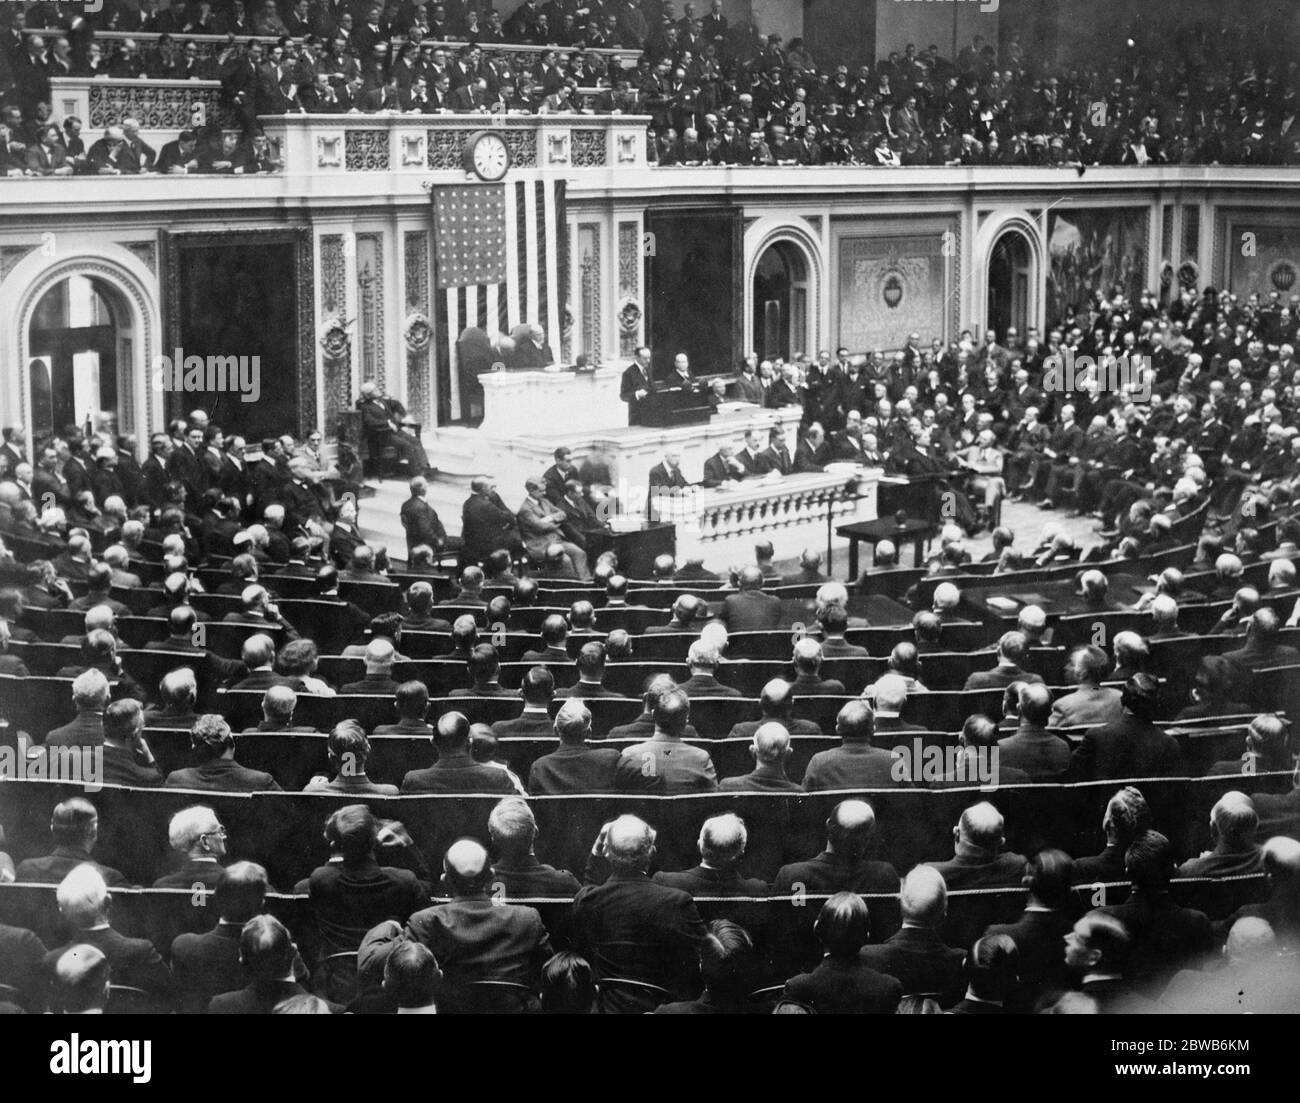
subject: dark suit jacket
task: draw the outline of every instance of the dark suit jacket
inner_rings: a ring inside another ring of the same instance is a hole
[[[17,990],[17,998],[23,1008],[32,1013],[40,1012],[43,1002],[44,983],[42,973],[42,963],[47,951],[40,939],[31,931],[20,927],[0,924],[0,984],[8,985]]]
[[[802,786],[786,777],[773,777],[756,770],[744,775],[721,779],[718,786],[720,791],[745,792],[803,792]]]
[[[403,923],[428,902],[427,890],[410,870],[380,866],[375,859],[371,858],[356,863],[330,862],[315,869],[307,879],[306,889],[320,929],[326,952],[344,952],[355,950],[366,932],[383,921],[393,919]]]
[[[1205,913],[1176,905],[1167,892],[1153,895],[1140,888],[1135,888],[1124,904],[1103,909],[1124,922],[1130,934],[1130,966],[1128,978],[1140,993],[1155,998],[1176,972],[1183,968],[1198,967],[1214,948],[1213,930]]]
[[[781,617],[781,600],[775,596],[757,591],[743,591],[728,595],[723,602],[722,618],[730,632],[774,629],[779,626]]]
[[[434,792],[485,793],[512,794],[516,791],[506,772],[496,767],[475,762],[467,750],[459,753],[444,755],[430,768],[409,771],[404,777],[400,788],[402,793]]]
[[[89,864],[99,872],[109,887],[125,887],[131,885],[126,877],[118,871],[94,861],[87,852],[78,848],[59,846],[50,855],[24,860],[18,863],[16,870],[16,881],[49,884],[58,884],[75,868],[82,864]]]
[[[1035,782],[1055,779],[1066,772],[1070,767],[1071,747],[1065,740],[1044,728],[1036,728],[1023,722],[1014,735],[998,740],[999,764],[1024,770]]]
[[[49,731],[44,742],[46,746],[102,746],[103,739],[102,712],[81,711],[70,723]]]
[[[618,748],[595,747],[584,744],[561,744],[556,750],[535,760],[530,769],[527,784],[529,792],[533,794],[600,793],[617,791],[617,770],[621,752]]]
[[[246,979],[239,955],[240,924],[219,921],[217,927],[203,934],[183,933],[174,938],[171,948],[172,971],[181,1012],[194,1014],[205,1012],[212,998],[223,993],[233,992],[242,986]]]
[[[813,858],[781,867],[772,883],[772,895],[788,895],[796,884],[802,885],[805,892],[813,894],[832,894],[843,890],[862,894],[898,892],[900,882],[898,873],[893,866],[886,862],[874,860],[851,862],[829,851],[824,851]]]
[[[271,1014],[276,1005],[291,997],[308,994],[307,990],[296,982],[276,981],[268,984],[253,984],[241,989],[213,997],[208,1006],[208,1015],[250,1014]],[[341,1004],[329,1003],[331,1014],[343,1014],[345,1009]]]
[[[803,780],[803,786],[809,792],[833,789],[856,789],[889,788],[909,785],[908,781],[895,779],[893,773],[894,758],[891,752],[873,747],[869,742],[844,742],[840,747],[818,752],[809,762]]]
[[[103,952],[109,961],[112,983],[139,988],[156,996],[169,998],[172,992],[172,979],[169,969],[151,942],[146,939],[127,937],[109,927],[99,929],[78,931],[68,943],[47,953],[44,960],[46,969],[52,974],[58,959],[71,946],[84,943],[94,945]]]
[[[655,984],[681,997],[691,994],[698,972],[698,947],[707,933],[689,893],[654,882],[639,871],[615,869],[603,884],[585,886],[576,896],[572,911],[572,928],[575,945],[594,967],[598,977],[620,977]],[[620,992],[610,994],[607,1003],[628,1010],[642,1007],[635,999]]]
[[[1026,671],[1015,665],[1004,665],[1000,663],[992,670],[972,672],[968,677],[964,689],[968,690],[985,689],[1003,689],[1015,682],[1040,683],[1044,680],[1039,675]]]
[[[554,735],[554,724],[547,713],[538,714],[525,712],[519,716],[508,720],[497,721],[490,726],[493,734],[499,737],[510,736],[522,736],[545,738]]]
[[[469,981],[494,979],[526,984],[535,991],[540,986],[540,969],[552,952],[549,936],[536,909],[522,905],[500,904],[484,897],[463,897],[419,911],[411,916],[406,926],[406,937],[422,943],[431,950],[442,969],[449,991],[444,1000],[448,1010],[455,1010],[454,987]]]
[[[820,1014],[847,1013],[868,1013],[891,1014],[895,1011],[904,993],[901,983],[895,978],[876,971],[859,958],[849,960],[826,957],[810,972],[797,975],[786,982],[783,998],[796,1002]]]
[[[195,767],[185,768],[171,772],[164,781],[165,787],[228,792],[279,791],[281,787],[270,774],[246,768],[232,759],[214,759]]]
[[[648,741],[623,749],[616,768],[616,786],[622,792],[650,792],[672,794],[716,790],[717,782],[715,768],[707,750],[686,743],[680,739],[672,739],[655,734]]]
[[[897,979],[902,987],[903,994],[933,994],[941,1005],[955,1003],[966,989],[962,966],[966,951],[948,947],[932,929],[904,927],[883,943],[864,947],[860,952],[860,960],[870,968]]]
[[[1015,942],[1019,955],[1019,983],[1016,994],[1008,1003],[1009,1009],[1030,1012],[1037,997],[1047,990],[1064,990],[1070,986],[1070,975],[1062,954],[1063,940],[1072,928],[1071,917],[1060,911],[1025,911],[1015,923],[991,925],[985,935],[1005,934]]]
[[[191,889],[200,883],[206,890],[214,890],[224,868],[217,862],[202,862],[187,859],[175,870],[158,878],[154,883],[154,888],[178,888]]]
[[[502,884],[506,897],[515,899],[545,897],[572,899],[580,889],[580,881],[570,872],[542,863],[531,855],[516,865],[506,865],[503,861],[493,864],[494,882]]]
[[[800,673],[792,682],[794,696],[842,696],[847,693],[842,682],[834,679],[823,679],[814,675]]]
[[[1142,778],[1175,775],[1183,769],[1183,759],[1180,747],[1173,736],[1126,712],[1119,721],[1086,730],[1080,745],[1073,752],[1071,770],[1080,780],[1099,780],[1111,778]]]
[[[951,859],[926,863],[939,871],[943,876],[948,889],[999,887],[1020,885],[1023,876],[1026,859],[1021,855],[1010,852],[1002,852],[991,858],[983,854],[958,855]]]
[[[741,877],[737,870],[720,871],[698,865],[692,869],[676,872],[656,872],[652,878],[655,883],[686,892],[693,896],[743,896],[766,897],[768,893],[768,885],[762,879]]]
[[[677,686],[691,698],[742,697],[743,693],[739,689],[720,683],[712,674],[694,674]]]
[[[398,684],[390,676],[381,674],[368,674],[360,681],[341,686],[340,695],[371,695],[392,696],[397,692]]]

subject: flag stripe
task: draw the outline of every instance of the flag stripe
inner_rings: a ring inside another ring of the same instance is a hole
[[[534,202],[535,209],[543,216],[539,219],[537,244],[539,259],[539,268],[535,270],[538,289],[538,311],[527,320],[545,326],[549,340],[554,340],[556,328],[550,315],[549,300],[554,296],[550,294],[549,281],[545,274],[555,271],[554,258],[554,234],[549,232],[553,224],[553,192],[544,181],[538,180],[535,185]]]
[[[500,284],[487,284],[485,296],[486,319],[482,327],[486,330],[501,330],[499,310],[500,306]]]
[[[526,310],[526,303],[522,300],[523,290],[527,285],[528,277],[526,250],[521,247],[524,241],[525,227],[526,192],[523,181],[515,181],[512,185],[515,196],[515,217],[512,240],[515,254],[515,265],[509,270],[512,276],[512,295],[506,330],[521,320]]]
[[[457,368],[456,343],[459,334],[463,328],[460,309],[461,289],[453,287],[446,289],[447,312],[449,324],[446,334],[449,396],[448,403],[451,419],[461,418],[459,376]]]
[[[524,242],[525,266],[523,294],[524,306],[524,315],[514,322],[530,322],[538,319],[538,286],[542,260],[538,252],[538,214],[535,204],[525,197]]]

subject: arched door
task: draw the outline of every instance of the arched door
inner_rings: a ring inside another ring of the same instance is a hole
[[[28,378],[30,387],[33,437],[91,425],[115,426],[125,405],[120,374],[123,354],[130,348],[129,312],[112,286],[96,277],[72,275],[45,291],[33,312],[29,328]]]
[[[988,270],[988,294],[986,324],[1002,338],[1010,328],[1016,328],[1022,338],[1029,323],[1031,256],[1029,244],[1019,231],[1009,229],[997,239],[990,254]]]
[[[807,262],[801,250],[790,242],[779,241],[772,244],[762,254],[755,269],[753,293],[752,346],[761,359],[783,358],[789,361],[798,351],[816,352],[806,348],[809,292]]]

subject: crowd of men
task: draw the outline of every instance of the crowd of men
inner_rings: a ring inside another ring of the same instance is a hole
[[[935,45],[907,47],[858,66],[819,64],[802,40],[761,33],[756,23],[730,26],[716,0],[707,13],[688,1],[679,16],[671,0],[527,0],[505,18],[488,5],[306,0],[283,4],[212,0],[162,8],[143,0],[138,11],[115,3],[85,18],[48,2],[14,8],[0,40],[0,101],[12,109],[0,130],[0,174],[106,173],[102,158],[81,147],[80,119],[52,120],[50,76],[218,80],[234,132],[222,157],[220,129],[198,136],[199,154],[129,150],[141,171],[270,171],[274,151],[254,147],[258,116],[291,113],[638,113],[650,115],[650,155],[659,165],[897,165],[1300,164],[1300,127],[1296,126],[1297,69],[1288,56],[1291,27],[1167,23],[1159,18],[1115,34],[1115,47],[1099,65],[1050,65],[1011,32],[1001,49],[977,36],[950,60]],[[209,53],[186,35],[226,34],[228,40]],[[146,35],[146,39],[95,39],[95,28]],[[640,51],[630,68],[616,53],[595,53],[610,48]],[[528,54],[504,50],[508,43],[541,48]]]

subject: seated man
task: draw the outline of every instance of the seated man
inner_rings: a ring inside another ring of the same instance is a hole
[[[793,650],[793,662],[796,676],[792,684],[793,697],[820,696],[842,696],[846,694],[844,684],[837,679],[824,679],[819,676],[822,659],[822,645],[815,639],[806,636],[795,642]]]
[[[973,672],[967,677],[964,690],[993,689],[1004,689],[1013,682],[1042,683],[1041,676],[1026,670],[1020,665],[1029,650],[1024,633],[1015,630],[1002,634],[998,643],[998,663],[992,670]]]
[[[508,797],[499,802],[488,817],[488,831],[494,857],[492,868],[494,887],[499,884],[506,898],[554,897],[571,900],[580,888],[579,880],[571,873],[539,862],[534,852],[537,829],[536,820],[527,802],[520,797]]]
[[[450,1012],[476,1006],[471,984],[481,980],[501,980],[521,984],[534,994],[540,990],[541,968],[552,953],[549,937],[538,912],[530,906],[502,903],[488,895],[495,876],[485,847],[471,839],[461,839],[450,846],[444,858],[444,882],[453,897],[449,902],[422,909],[409,917],[404,936],[429,948],[445,973],[443,1006]]]
[[[574,697],[587,698],[624,699],[624,695],[608,689],[603,683],[606,661],[606,645],[597,641],[592,641],[583,645],[578,654],[577,665],[580,680],[574,685],[562,688],[555,693],[557,697],[565,698]]]
[[[251,690],[264,691],[272,686],[284,686],[293,687],[292,680],[274,672],[273,666],[276,655],[275,643],[269,635],[258,633],[248,637],[244,642],[241,651],[243,664],[248,673],[245,677],[231,686],[231,690]]]
[[[432,736],[434,730],[425,720],[429,704],[428,689],[424,683],[415,679],[399,684],[394,696],[398,719],[396,723],[380,725],[375,728],[372,735],[409,735]]]
[[[362,727],[357,721],[349,719],[337,723],[329,734],[327,750],[332,778],[324,775],[315,775],[303,789],[308,792],[331,792],[383,796],[396,796],[398,792],[396,785],[374,782],[368,777],[366,768],[371,752],[371,745]],[[422,683],[414,683],[423,691]]]
[[[1000,516],[1000,504],[1007,491],[1003,475],[1004,455],[1003,450],[996,446],[996,437],[991,429],[980,430],[975,443],[958,453],[959,465],[971,475],[969,487],[974,496],[982,497],[988,523],[992,527]]]
[[[314,870],[298,890],[307,892],[322,938],[321,954],[355,951],[367,931],[386,919],[406,920],[427,901],[427,890],[410,870],[382,866],[375,860],[379,826],[368,806],[354,803],[332,811],[325,823],[325,834],[332,860]]]
[[[161,785],[163,777],[144,735],[144,716],[139,703],[132,697],[110,703],[105,710],[103,724],[102,768],[99,780],[103,783],[125,785],[144,788]]]
[[[500,665],[496,650],[491,644],[478,644],[474,648],[466,664],[472,681],[471,687],[453,689],[448,693],[448,697],[513,697],[513,692],[499,685]]]
[[[689,893],[653,882],[647,874],[655,852],[655,831],[635,815],[621,815],[603,828],[592,852],[609,861],[610,875],[603,884],[583,886],[575,898],[572,913],[574,947],[590,961],[600,978],[618,977],[656,986],[680,998],[693,994],[698,974],[698,950],[706,931]],[[604,1010],[630,1012],[648,1010],[656,1001],[652,995],[613,987],[601,998]]]
[[[742,877],[739,869],[748,841],[748,832],[743,820],[732,812],[707,819],[701,829],[697,844],[701,859],[697,867],[679,872],[658,872],[653,877],[654,882],[684,891],[694,896],[730,896],[767,897],[768,887],[762,879]]]
[[[1091,644],[1073,648],[1067,661],[1067,675],[1079,688],[1075,692],[1062,696],[1054,702],[1048,724],[1050,728],[1099,725],[1119,720],[1123,715],[1120,690],[1100,685],[1110,668],[1109,660],[1104,650]]]
[[[1048,992],[1065,990],[1069,985],[1069,974],[1062,955],[1062,942],[1071,929],[1071,917],[1076,914],[1071,886],[1075,879],[1073,862],[1063,851],[1045,848],[1030,858],[1025,868],[1022,884],[1029,890],[1024,911],[1016,922],[990,925],[985,934],[1010,936],[1018,951],[1020,964],[1018,982],[1007,1000],[1008,1008],[1020,1011],[1032,1011],[1039,997]]]
[[[222,619],[226,623],[231,623],[260,626],[266,629],[281,629],[288,640],[296,639],[300,636],[293,627],[283,616],[265,588],[259,584],[247,586],[241,593],[241,611],[227,613]]]
[[[1058,780],[1067,772],[1070,766],[1071,748],[1065,740],[1048,730],[1047,725],[1052,713],[1051,692],[1042,683],[1019,683],[1019,725],[1015,733],[998,741],[1000,764],[1025,771],[1034,782]]]
[[[56,896],[59,914],[70,936],[66,944],[49,952],[44,960],[47,970],[53,971],[60,957],[74,945],[89,944],[102,952],[108,960],[114,983],[141,989],[161,1001],[171,1000],[172,980],[168,967],[149,940],[124,936],[110,925],[110,895],[104,879],[92,865],[84,864],[73,869],[60,881]]]
[[[382,639],[372,639],[366,646],[365,663],[365,677],[360,681],[347,684],[341,687],[340,695],[375,695],[388,696],[396,694],[399,687],[392,677],[394,662],[394,647],[389,641]]]
[[[866,701],[856,700],[848,703],[839,711],[836,723],[836,734],[842,741],[840,747],[819,752],[810,759],[803,780],[803,787],[809,792],[826,789],[887,788],[910,784],[908,765],[901,759],[896,765],[892,752],[873,747],[874,715]]]
[[[571,698],[562,705],[554,720],[554,732],[561,742],[555,751],[535,759],[529,771],[528,790],[530,794],[600,793],[617,791],[617,771],[621,753],[617,747],[595,747],[588,744],[592,720],[590,710],[579,699]],[[544,668],[533,668],[547,674]],[[526,682],[534,671],[525,676]]]
[[[249,981],[245,987],[213,996],[206,1009],[210,1015],[235,1014],[269,1014],[283,1001],[308,994],[295,977],[296,952],[290,932],[279,920],[269,915],[260,914],[249,917],[239,933],[239,957],[242,968],[241,978]],[[340,1004],[327,1003],[330,1014],[341,1014],[344,1009]]]
[[[1258,816],[1251,798],[1243,792],[1231,791],[1219,798],[1211,810],[1210,823],[1213,848],[1179,866],[1177,872],[1178,878],[1224,877],[1253,874],[1263,871],[1263,850],[1254,840],[1258,830]]]
[[[83,797],[71,797],[56,805],[51,815],[50,830],[55,847],[48,856],[26,859],[18,863],[15,872],[16,881],[26,883],[58,884],[74,869],[85,864],[95,869],[110,887],[122,887],[130,884],[122,873],[92,860],[91,853],[98,839],[99,816],[94,806]]]
[[[953,831],[955,853],[952,859],[926,863],[942,874],[946,886],[954,888],[980,888],[1019,885],[1024,871],[1026,859],[1021,855],[1004,850],[1004,820],[1002,815],[990,802],[980,802],[965,809]]]
[[[546,737],[552,734],[552,723],[549,713],[549,705],[555,696],[554,677],[547,667],[539,665],[531,668],[521,678],[519,693],[523,700],[524,706],[522,713],[513,719],[498,721],[491,725],[491,732],[499,738],[506,736],[525,736]]]
[[[693,641],[688,650],[687,663],[691,676],[677,687],[690,698],[743,697],[742,692],[737,688],[723,684],[716,679],[715,672],[722,660],[718,650],[703,639]]]
[[[1116,721],[1089,728],[1072,754],[1071,775],[1079,780],[1099,780],[1109,778],[1139,778],[1177,776],[1185,769],[1181,748],[1174,736],[1154,725],[1159,706],[1159,683],[1149,674],[1137,674],[1126,682],[1121,696],[1122,716]]]
[[[758,631],[777,628],[781,621],[781,601],[776,596],[762,592],[764,581],[763,572],[756,566],[742,568],[739,577],[739,592],[729,595],[724,599],[721,617],[729,632]]]
[[[522,659],[526,662],[546,662],[567,664],[572,661],[567,651],[566,644],[569,628],[568,624],[564,617],[558,614],[550,614],[543,620],[540,632],[542,647],[524,652]]]
[[[159,684],[158,704],[144,711],[144,725],[149,728],[190,729],[198,716],[195,710],[198,693],[198,688],[194,670],[189,667],[180,667],[165,674]]]
[[[406,431],[415,428],[414,423],[406,421],[406,410],[398,400],[383,396],[373,380],[362,383],[356,405],[362,416],[362,429],[372,458],[378,458],[386,447],[392,447],[397,451],[399,459],[409,464],[414,473],[432,478],[433,472],[422,444],[414,432]]]
[[[443,713],[436,722],[433,739],[437,760],[432,767],[407,772],[401,784],[401,793],[432,792],[493,793],[514,794],[516,790],[507,772],[497,767],[476,762],[470,751],[471,725],[464,715],[455,711]]]
[[[874,697],[874,733],[904,734],[924,731],[925,727],[905,721],[900,717],[908,697],[908,680],[902,675],[891,671],[882,675],[866,692]]]
[[[430,583],[418,580],[407,589],[405,597],[407,610],[402,616],[400,626],[404,629],[432,632],[450,632],[451,624],[446,620],[433,615],[434,601],[434,592]]]
[[[753,721],[741,721],[734,725],[727,735],[730,739],[751,738],[762,725],[776,723],[782,726],[789,735],[822,735],[821,729],[814,721],[794,718],[792,714],[793,710],[794,696],[792,683],[782,678],[774,678],[765,684],[760,695],[761,720]]]
[[[941,1006],[950,1006],[959,999],[964,987],[963,969],[964,951],[946,945],[938,933],[947,916],[947,887],[941,874],[932,865],[917,865],[902,880],[899,902],[902,915],[902,928],[883,943],[862,947],[858,961],[878,972],[897,979],[904,993],[932,994]]]
[[[898,890],[898,874],[890,863],[868,858],[876,833],[875,811],[866,801],[852,799],[839,802],[825,822],[826,848],[813,858],[781,867],[773,881],[772,892],[774,896],[791,894],[797,886],[803,886],[801,891],[820,894],[847,891],[858,893],[892,893]]]
[[[535,562],[544,562],[550,545],[559,545],[578,579],[591,579],[586,552],[576,544],[565,538],[563,530],[568,521],[565,513],[546,498],[546,484],[541,478],[532,478],[526,481],[527,495],[516,515],[519,528],[526,550]]]
[[[754,759],[755,769],[746,775],[721,779],[718,789],[726,791],[802,792],[802,786],[787,777],[786,764],[791,754],[790,733],[782,723],[769,720],[760,724],[753,732],[750,752]]]
[[[82,1014],[104,1014],[110,999],[112,971],[107,955],[97,947],[82,941],[60,950],[51,967],[49,1004],[53,1010],[69,1015]]]
[[[213,809],[203,805],[194,805],[173,814],[168,829],[169,846],[180,859],[174,870],[154,881],[154,888],[178,888],[207,891],[214,891],[223,872],[221,861],[225,856],[227,833]]]
[[[235,761],[235,737],[225,719],[221,715],[209,714],[200,717],[191,731],[192,756],[200,765],[172,771],[164,782],[165,787],[232,792],[280,791],[280,787],[270,774],[246,768]]]
[[[868,653],[865,647],[848,643],[844,636],[849,625],[849,615],[845,608],[837,604],[825,605],[818,611],[817,618],[822,631],[822,657],[828,659],[853,658],[866,658]]]
[[[683,740],[690,716],[690,700],[679,686],[661,691],[653,710],[654,733],[649,740],[626,748],[622,751],[617,768],[617,785],[620,791],[672,794],[690,792],[713,791],[717,786],[717,777],[712,758],[706,750],[686,744]]]
[[[867,903],[853,892],[837,892],[823,904],[814,927],[816,937],[825,954],[815,969],[786,981],[783,997],[820,1014],[849,1013],[894,1013],[903,995],[903,988],[897,979],[878,972],[861,960],[860,953],[870,936],[870,916]]]

